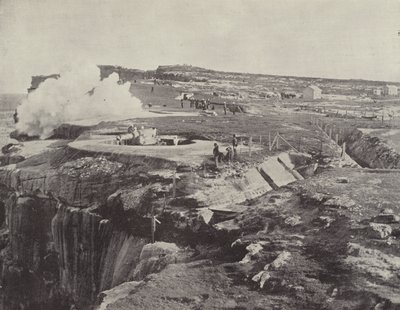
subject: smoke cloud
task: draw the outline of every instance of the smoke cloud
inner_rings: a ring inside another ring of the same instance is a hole
[[[53,130],[62,124],[74,121],[86,119],[93,119],[105,117],[113,118],[118,117],[126,118],[136,116],[143,112],[141,101],[129,93],[130,83],[126,83],[121,85],[118,83],[119,77],[114,73],[104,80],[100,81],[100,74],[98,66],[81,66],[78,68],[66,70],[60,73],[61,77],[58,79],[46,79],[35,91],[31,92],[18,108],[19,121],[17,124],[17,130],[31,136],[39,136],[43,139],[47,138],[53,134]]]

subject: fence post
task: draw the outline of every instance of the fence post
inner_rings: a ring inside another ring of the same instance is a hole
[[[302,148],[301,145],[302,147],[301,142],[302,142],[302,138],[303,137],[299,136],[298,147],[298,151],[301,152],[302,150]]]
[[[343,158],[344,158],[346,153],[346,142],[343,142],[342,147],[342,155],[341,153],[342,157]]]
[[[277,150],[278,150],[280,146],[279,143],[279,136],[280,138],[279,132],[277,132],[276,137],[277,137],[276,142],[276,146]]]
[[[329,137],[332,138],[332,128],[330,125],[329,132]]]
[[[323,140],[321,137],[320,142],[320,156],[322,156],[323,148]]]
[[[174,172],[173,177],[173,198],[177,197],[176,196],[176,172]]]
[[[269,151],[271,151],[271,134],[272,133],[268,132],[268,139]]]
[[[151,209],[151,243],[154,243],[155,241],[155,229],[154,212],[154,206],[152,206]]]
[[[250,136],[248,144],[249,146],[249,157],[251,157],[251,153],[252,141],[252,136]]]

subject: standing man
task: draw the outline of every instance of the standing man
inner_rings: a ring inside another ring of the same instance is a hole
[[[216,168],[218,168],[218,162],[222,161],[221,160],[221,156],[223,154],[219,151],[219,147],[217,143],[214,143],[213,156],[215,163]]]
[[[13,115],[15,125],[17,122],[18,124],[19,118],[17,109],[15,109],[15,113]]]
[[[233,158],[236,159],[237,155],[237,150],[238,142],[237,138],[235,134],[233,134],[232,142],[233,152]]]
[[[118,145],[122,145],[121,136],[122,135],[117,135],[116,138],[116,144]]]
[[[226,148],[227,153],[225,157],[225,158],[228,162],[230,164],[233,160],[233,155],[232,148],[229,146],[230,147]]]
[[[227,113],[227,106],[225,101],[224,104],[224,108],[223,106],[224,111],[224,115],[228,114]]]

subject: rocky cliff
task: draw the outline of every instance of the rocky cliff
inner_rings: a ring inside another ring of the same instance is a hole
[[[61,292],[72,299],[76,305],[82,308],[91,305],[100,291],[108,289],[128,280],[139,261],[140,254],[144,245],[149,242],[148,238],[135,236],[122,227],[118,227],[121,223],[115,219],[106,219],[88,209],[73,208],[60,205],[57,212],[51,223],[55,251],[58,253],[58,260],[60,276],[59,284]],[[110,205],[106,207],[117,207]]]
[[[150,79],[154,77],[155,71],[153,70],[144,70],[127,68],[119,66],[109,65],[99,65],[100,73],[100,78],[102,79],[106,78],[113,73],[117,73],[121,81],[125,82],[127,81],[132,82],[137,79]]]
[[[113,73],[118,74],[120,80],[124,82],[132,82],[137,79],[152,79],[155,75],[155,70],[142,70],[138,69],[126,68],[121,66],[113,65],[98,65],[100,72],[100,80],[104,79],[108,77]],[[52,74],[50,75],[40,75],[31,77],[31,84],[28,89],[28,93],[33,91],[37,89],[42,83],[48,79],[58,79],[60,76],[60,74]]]
[[[59,275],[58,271],[57,254],[54,250],[50,224],[52,218],[56,213],[56,201],[43,196],[29,195],[22,196],[12,193],[6,203],[6,220],[1,231],[3,237],[7,236],[6,243],[4,239],[0,257],[1,269],[1,309],[19,309],[24,308],[33,309],[40,308],[44,303],[50,307],[59,304],[61,309],[67,304],[65,299],[59,294],[58,285]]]
[[[1,233],[1,309],[66,309],[72,305],[80,309],[89,309],[101,291],[109,289],[131,279],[140,279],[164,265],[154,261],[142,253],[142,249],[150,240],[150,220],[147,216],[148,212],[148,205],[139,203],[144,199],[149,202],[160,197],[163,183],[167,184],[171,181],[149,176],[148,162],[143,161],[124,163],[94,154],[90,157],[62,146],[55,151],[37,155],[14,166],[8,166],[0,172],[0,181],[3,186],[2,193],[5,203],[2,209],[4,216]]]
[[[357,129],[354,129],[348,133],[345,140],[347,145],[346,151],[351,157],[357,161],[360,165],[364,167],[389,169],[400,168],[400,155],[391,147],[376,137],[371,136]]]

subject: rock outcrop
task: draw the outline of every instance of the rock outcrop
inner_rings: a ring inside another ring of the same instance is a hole
[[[97,155],[89,157],[66,148],[34,157],[17,165],[6,166],[0,170],[1,197],[9,197],[4,205],[0,204],[0,211],[2,228],[0,232],[0,268],[1,274],[0,309],[68,309],[72,304],[79,309],[89,309],[96,299],[99,293],[133,279],[142,279],[150,273],[159,272],[169,264],[185,260],[187,256],[174,244],[160,242],[150,246],[150,226],[149,207],[152,202],[156,203],[169,190],[170,179],[148,174],[150,161],[134,160],[123,162]],[[171,224],[165,221],[166,228]]]
[[[52,220],[52,230],[55,250],[58,254],[60,277],[60,288],[66,296],[70,296],[79,307],[86,307],[92,303],[100,291],[109,289],[128,280],[130,274],[138,262],[142,247],[148,243],[148,239],[131,235],[123,229],[118,229],[118,224],[95,213],[90,209],[81,209],[59,205],[57,213]]]
[[[15,309],[40,307],[44,304],[48,305],[59,304],[61,309],[66,300],[59,294],[58,285],[58,270],[57,255],[53,247],[53,240],[50,227],[51,220],[56,212],[56,201],[44,196],[30,195],[20,196],[13,194],[6,203],[6,222],[3,231],[8,229],[8,243],[1,251],[0,259],[1,265],[1,309]]]
[[[372,168],[387,168],[391,169],[396,168],[400,168],[400,155],[391,147],[379,139],[378,137],[374,137],[364,133],[357,129],[353,129],[346,137],[345,140],[347,144],[346,152],[362,166]]]

